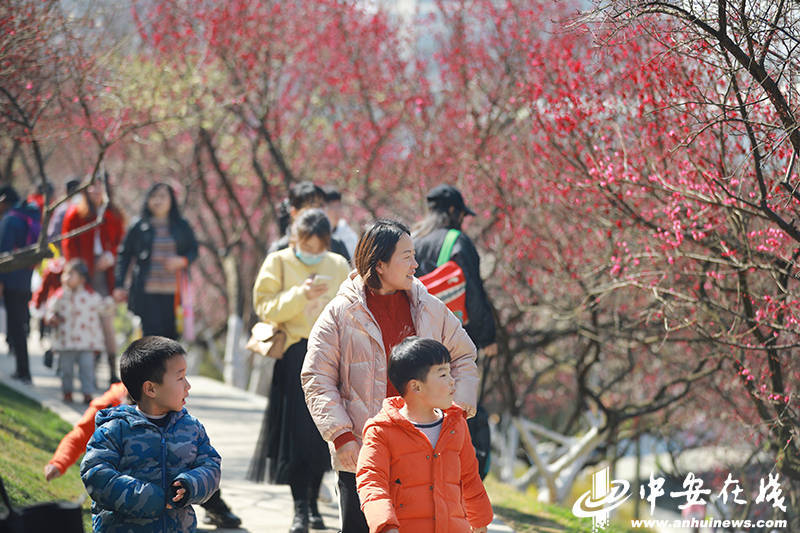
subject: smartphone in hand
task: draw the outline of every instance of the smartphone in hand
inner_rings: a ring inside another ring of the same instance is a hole
[[[316,274],[313,279],[312,281],[312,285],[318,285],[329,284],[327,283],[331,281],[331,276],[324,275],[320,274]]]

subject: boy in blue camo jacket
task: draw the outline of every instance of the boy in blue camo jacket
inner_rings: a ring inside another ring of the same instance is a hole
[[[81,464],[81,477],[93,502],[93,531],[115,533],[190,532],[196,530],[196,519],[191,504],[202,503],[216,491],[219,485],[221,458],[211,444],[202,424],[183,408],[190,386],[186,378],[185,352],[180,344],[167,338],[151,336],[132,342],[120,359],[120,376],[136,405],[127,405],[101,410],[96,416],[96,429],[88,445],[86,454]]]

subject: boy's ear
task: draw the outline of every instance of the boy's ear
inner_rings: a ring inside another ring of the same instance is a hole
[[[412,392],[419,393],[421,390],[421,382],[416,379],[412,379],[408,382],[407,386],[407,390],[408,392]]]
[[[150,398],[154,398],[156,394],[155,382],[148,380],[143,383],[142,388],[142,395]]]

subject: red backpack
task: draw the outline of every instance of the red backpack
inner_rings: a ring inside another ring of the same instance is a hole
[[[466,306],[466,281],[465,276],[460,266],[450,259],[454,245],[461,232],[451,228],[445,238],[437,262],[437,268],[418,279],[426,286],[429,293],[437,297],[446,304],[446,305],[465,326],[468,322],[468,316]]]

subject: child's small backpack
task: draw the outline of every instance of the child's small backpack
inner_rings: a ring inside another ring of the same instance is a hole
[[[454,245],[460,234],[460,230],[450,229],[445,238],[437,262],[437,268],[418,279],[426,286],[429,293],[439,298],[455,315],[465,326],[468,322],[468,316],[466,306],[466,279],[463,271],[458,264],[450,259]]]

